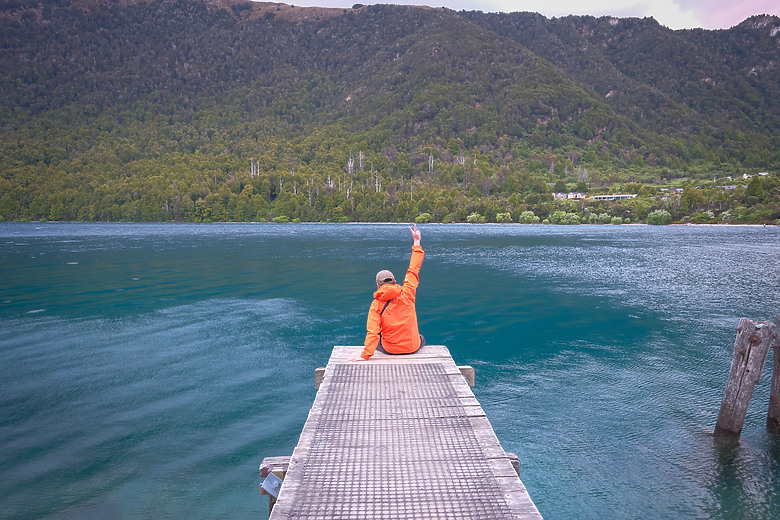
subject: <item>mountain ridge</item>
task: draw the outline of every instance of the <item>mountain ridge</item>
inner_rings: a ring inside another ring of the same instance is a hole
[[[515,184],[521,200],[529,194],[532,178],[575,186],[583,177],[641,182],[655,185],[672,179],[780,170],[780,17],[755,16],[728,30],[670,30],[652,19],[575,16],[549,19],[534,13],[488,13],[413,6],[373,5],[341,10],[235,0],[63,0],[42,2],[0,1],[0,172],[0,215],[10,218],[48,218],[57,204],[70,208],[66,219],[91,214],[93,191],[108,185],[110,206],[155,205],[157,218],[185,218],[158,210],[177,197],[193,204],[225,190],[237,196],[249,184],[266,202],[251,218],[273,218],[277,199],[289,189],[298,197],[295,173],[305,171],[314,192],[303,201],[311,206],[321,193],[349,216],[356,207],[355,181],[403,190],[457,190],[468,204],[505,206]],[[173,191],[139,187],[149,179],[184,187]],[[331,180],[350,176],[352,187],[332,189]],[[364,155],[363,166],[348,167],[349,156]],[[92,210],[97,219],[117,219],[111,212]]]

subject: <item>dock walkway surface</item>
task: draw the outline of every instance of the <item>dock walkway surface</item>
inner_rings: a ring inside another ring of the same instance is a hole
[[[538,519],[542,518],[497,438],[485,414],[446,347],[430,345],[411,355],[392,356],[378,352],[368,361],[358,360],[362,346],[335,346],[311,410],[293,454],[277,500],[270,516],[271,520],[290,519],[354,520],[437,519],[471,520]]]

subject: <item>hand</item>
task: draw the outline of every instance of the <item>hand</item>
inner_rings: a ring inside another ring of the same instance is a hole
[[[421,235],[420,231],[418,230],[417,229],[416,223],[414,224],[414,228],[413,230],[411,226],[408,227],[410,231],[412,234],[414,242],[414,245],[420,245]]]

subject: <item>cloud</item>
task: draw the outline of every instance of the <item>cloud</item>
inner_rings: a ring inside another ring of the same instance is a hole
[[[674,29],[701,27],[709,29],[726,29],[738,24],[753,15],[766,14],[780,16],[780,2],[774,0],[597,0],[483,0],[483,3],[476,3],[472,0],[455,0],[463,4],[470,3],[473,9],[480,9],[484,11],[499,11],[503,12],[526,11],[538,12],[547,17],[558,17],[572,14],[600,16],[610,15],[618,17],[652,17],[665,26]]]
[[[766,14],[780,16],[780,3],[775,0],[751,0],[745,1],[721,0],[687,0],[686,3],[693,5],[700,14],[704,27],[711,28],[731,28],[753,15]]]
[[[557,17],[569,15],[591,15],[596,17],[609,15],[619,17],[652,17],[661,24],[673,29],[701,27],[702,22],[695,9],[675,0],[636,0],[632,1],[610,0],[603,0],[596,2],[587,2],[572,0],[530,0],[518,2],[514,0],[488,0],[483,10],[508,12],[513,11],[534,11],[548,17]]]
[[[614,16],[622,18],[627,17],[652,17],[661,24],[672,29],[677,29],[701,27],[709,29],[725,29],[738,24],[750,16],[758,14],[771,14],[780,16],[780,3],[776,0],[579,0],[389,0],[382,1],[337,0],[302,0],[298,2],[289,2],[302,6],[341,7],[346,8],[358,3],[367,5],[377,3],[387,3],[413,5],[429,5],[433,7],[447,7],[454,10],[479,10],[487,12],[515,12],[522,11],[537,12],[549,18],[571,15]]]

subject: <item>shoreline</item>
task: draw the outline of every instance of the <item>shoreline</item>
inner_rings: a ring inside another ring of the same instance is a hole
[[[9,224],[33,224],[37,225],[46,224],[122,224],[157,225],[161,224],[182,225],[218,225],[222,224],[237,225],[273,225],[294,226],[304,224],[333,225],[403,225],[414,224],[414,222],[293,222],[280,223],[274,222],[244,222],[240,221],[206,222],[162,221],[147,222],[139,221],[0,221],[0,225]],[[584,226],[601,227],[644,226],[661,227],[679,227],[683,226],[694,227],[780,227],[780,224],[749,224],[741,223],[737,224],[723,223],[674,223],[659,225],[638,222],[625,224],[593,224],[589,223],[571,224],[546,224],[540,223],[528,224],[516,222],[495,223],[491,222],[479,223],[457,222],[446,223],[436,222],[416,223],[422,226],[430,225],[457,226],[523,226],[568,227]]]

